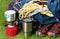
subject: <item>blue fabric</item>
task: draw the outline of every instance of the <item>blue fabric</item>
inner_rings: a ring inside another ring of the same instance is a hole
[[[10,3],[8,7],[8,10],[14,10],[13,6],[16,3],[15,0]],[[22,5],[21,7],[26,3],[29,2],[30,0],[18,0],[18,2],[21,2],[21,5]],[[18,6],[18,4],[15,5],[16,8],[19,10],[20,9],[20,6]],[[19,5],[20,5],[20,4]]]
[[[48,0],[48,7],[50,11],[54,14],[54,17],[49,17],[50,16],[42,15],[42,14],[37,14],[35,16],[33,16],[34,19],[40,23],[42,24],[50,24],[50,23],[54,23],[57,22],[57,19],[59,19],[60,20],[60,0]],[[58,18],[56,19],[56,18]]]
[[[48,0],[48,7],[50,10],[55,16],[55,17],[59,19],[60,22],[60,0]]]
[[[55,17],[50,17],[46,15],[43,15],[39,13],[34,16],[32,17],[41,24],[49,24],[57,22],[57,21]]]

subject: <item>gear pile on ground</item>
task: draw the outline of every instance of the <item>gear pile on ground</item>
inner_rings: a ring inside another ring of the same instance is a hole
[[[56,37],[60,35],[60,23],[56,23],[53,25],[45,25],[39,28],[38,27],[37,34],[39,36],[45,36],[46,34],[51,37]]]

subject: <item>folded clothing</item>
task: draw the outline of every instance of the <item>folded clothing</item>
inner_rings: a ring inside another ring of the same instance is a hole
[[[38,11],[42,13],[40,14],[46,15],[50,17],[53,17],[54,16],[49,10],[46,4],[45,6],[44,4],[44,8],[43,5],[39,5],[38,3],[34,3],[34,1],[31,1],[25,4],[24,5],[19,11],[19,17],[20,19],[27,18],[31,12],[32,15],[34,11],[38,9],[40,9],[35,13],[38,13]],[[41,3],[38,1],[37,1],[37,2]]]

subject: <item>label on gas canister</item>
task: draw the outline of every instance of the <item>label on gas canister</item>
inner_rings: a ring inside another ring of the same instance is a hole
[[[7,11],[6,11],[4,15],[5,15],[6,22],[7,21],[14,21],[15,19],[15,13],[17,13],[13,10],[9,10]]]

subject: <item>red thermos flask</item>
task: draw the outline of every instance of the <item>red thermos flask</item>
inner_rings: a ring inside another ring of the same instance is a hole
[[[14,36],[18,34],[18,27],[15,25],[7,25],[6,28],[6,35],[9,36]]]

